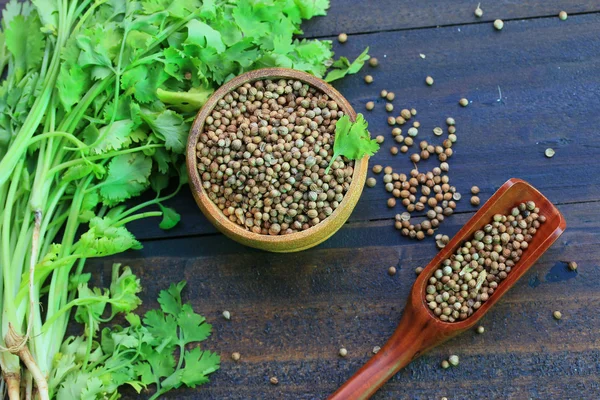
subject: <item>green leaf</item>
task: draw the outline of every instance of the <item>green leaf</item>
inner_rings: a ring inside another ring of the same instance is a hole
[[[91,82],[87,73],[80,66],[76,64],[69,66],[65,63],[60,70],[56,85],[61,103],[67,112],[71,110],[73,106],[78,103],[86,92],[91,87]]]
[[[85,283],[78,286],[78,301],[85,301],[85,304],[77,307],[75,314],[75,320],[80,323],[85,324],[91,332],[96,332],[99,328],[100,318],[105,308],[106,304],[109,299],[109,293],[98,288],[90,289]]]
[[[56,395],[56,400],[67,400],[80,399],[83,392],[86,389],[88,381],[90,377],[89,373],[79,372],[74,374],[69,374],[60,387]]]
[[[111,286],[110,284],[111,304],[113,317],[117,313],[129,313],[138,307],[142,302],[140,298],[136,295],[142,290],[139,279],[131,272],[130,267],[126,266],[120,271],[121,264],[115,263],[117,264],[113,264]]]
[[[97,154],[101,154],[113,150],[119,150],[128,144],[130,140],[129,136],[134,125],[133,121],[129,119],[123,119],[125,120],[116,121],[111,124],[101,127],[98,131],[96,136],[92,134],[87,134],[85,137],[86,143],[90,144],[94,144],[93,151]]]
[[[220,368],[220,358],[218,354],[207,351],[202,351],[197,347],[190,351],[186,351],[184,357],[185,365],[183,369],[182,380],[187,386],[193,388],[197,386],[208,382],[208,375],[216,371]]]
[[[157,89],[156,94],[159,100],[177,110],[183,112],[196,112],[204,105],[214,90],[200,86],[191,88],[188,92],[172,92],[164,90],[160,88]]]
[[[189,304],[184,304],[177,318],[177,322],[181,329],[181,336],[180,343],[184,345],[193,342],[197,342],[205,340],[211,335],[212,325],[205,323],[206,319],[202,316],[194,312]]]
[[[193,19],[187,24],[188,32],[188,37],[184,43],[188,45],[192,44],[201,47],[201,48],[210,47],[215,49],[217,53],[222,53],[226,48],[222,40],[220,33],[201,21]]]
[[[140,378],[141,382],[146,385],[149,385],[155,383],[154,376],[152,372],[152,368],[150,364],[146,362],[140,362],[135,365],[134,369],[136,373]]]
[[[81,393],[80,400],[96,400],[97,396],[101,394],[104,390],[102,381],[96,377],[91,377],[87,382],[85,389]]]
[[[326,15],[326,10],[330,7],[329,0],[294,0],[295,5],[299,8],[301,17],[304,19],[310,19],[316,16]]]
[[[165,290],[161,290],[159,296],[158,301],[161,306],[162,311],[166,313],[174,316],[178,316],[180,314],[182,305],[181,293],[186,284],[186,281],[180,281],[179,283],[170,285],[169,289]]]
[[[161,223],[159,225],[160,228],[164,230],[172,229],[174,227],[179,223],[181,217],[173,208],[162,206],[164,205],[158,204],[163,214]]]
[[[41,26],[40,22],[36,15],[32,15],[25,17],[22,15],[18,15],[13,18],[5,32],[5,42],[8,49],[14,56],[15,70],[16,81],[20,81],[27,71],[37,69],[41,63],[44,54],[45,40],[43,35],[40,30]]]
[[[325,172],[327,174],[334,161],[340,156],[344,156],[349,159],[354,160],[358,160],[367,155],[373,155],[380,149],[375,139],[371,139],[369,131],[367,129],[368,125],[362,114],[357,115],[356,122],[352,123],[347,115],[342,116],[336,124],[334,144],[334,154]]]
[[[326,82],[330,82],[342,78],[348,74],[355,74],[362,68],[364,64],[370,57],[368,53],[370,47],[367,47],[351,64],[346,57],[342,57],[334,62],[332,66],[334,69],[330,71],[327,75],[325,79]]]
[[[82,35],[77,37],[77,43],[81,51],[78,60],[78,64],[83,67],[88,66],[98,66],[105,67],[110,70],[112,69],[112,64],[108,50],[100,45],[95,45],[90,37]]]
[[[90,221],[89,230],[82,235],[77,243],[77,253],[85,257],[101,257],[120,253],[130,249],[140,249],[142,246],[128,230],[124,226],[115,227],[110,224],[113,222],[105,218],[94,217]]]
[[[149,185],[148,177],[150,176],[152,165],[152,160],[138,153],[132,153],[114,157],[109,164],[108,173],[107,177],[100,185],[100,193],[103,199],[104,205],[113,205],[137,195],[143,192]]]
[[[161,352],[166,348],[171,349],[177,342],[177,323],[175,318],[171,315],[165,315],[161,310],[151,310],[146,313],[143,319],[144,324],[147,325],[147,330],[156,338],[152,345],[156,346],[156,352]]]
[[[164,140],[166,149],[183,155],[185,148],[185,146],[190,127],[189,123],[185,122],[182,116],[171,110],[165,110],[159,113],[148,113],[142,111],[141,115],[143,120],[148,124],[153,131],[160,139]]]

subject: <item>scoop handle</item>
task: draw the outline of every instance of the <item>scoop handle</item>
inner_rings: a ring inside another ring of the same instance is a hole
[[[422,350],[430,347],[430,343],[437,338],[430,318],[414,311],[413,307],[407,306],[396,330],[380,351],[374,356],[330,397],[329,400],[359,400],[368,399],[386,382],[399,371],[420,355]]]

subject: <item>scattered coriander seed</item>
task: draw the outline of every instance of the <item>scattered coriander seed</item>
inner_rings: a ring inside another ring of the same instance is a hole
[[[412,146],[414,142],[413,138],[411,137],[407,137],[404,139],[404,143],[408,146]]]
[[[454,192],[452,196],[453,200],[458,201],[460,200],[462,196],[461,195],[459,192]]]
[[[391,116],[387,118],[388,125],[392,126],[396,124],[397,120],[393,117]]]
[[[477,333],[479,334],[483,334],[485,330],[486,329],[482,326],[478,326],[476,330]]]
[[[441,363],[441,367],[444,369],[448,369],[450,367],[450,363],[446,360],[443,360]]]
[[[459,365],[459,357],[456,355],[451,355],[448,360],[449,364],[453,366],[455,366]]]
[[[419,54],[420,58],[425,59],[426,57],[426,55],[422,53]]]
[[[433,133],[437,136],[441,136],[443,133],[443,132],[442,128],[438,127],[436,127],[433,129]]]
[[[346,348],[343,347],[339,349],[339,356],[344,357],[346,357],[348,352]]]
[[[419,127],[420,129],[420,125],[421,125],[419,121],[414,121],[413,123],[413,127],[418,129]]]
[[[393,104],[391,103],[387,103],[385,106],[386,111],[388,112],[392,112],[394,108]]]
[[[384,174],[388,174],[388,175],[393,173],[393,168],[390,166],[386,166],[384,169]]]
[[[412,137],[416,137],[418,134],[418,129],[414,127],[412,127],[408,129],[407,134]]]
[[[448,127],[448,133],[451,134],[455,134],[456,132],[456,127],[453,125]]]
[[[370,101],[366,103],[366,106],[365,106],[368,111],[370,111],[374,109],[375,103],[372,101]]]
[[[393,155],[397,155],[399,150],[398,147],[394,146],[393,145],[390,149],[390,153]]]
[[[411,155],[410,158],[412,162],[417,163],[420,161],[420,155],[417,153],[415,153]]]
[[[402,132],[401,128],[395,127],[397,128],[393,128],[392,132],[392,136],[396,137],[402,134]]]
[[[551,158],[555,155],[555,151],[551,148],[547,148],[545,151],[545,155],[547,158]]]
[[[347,34],[343,33],[341,33],[338,35],[338,39],[339,43],[343,43],[347,42],[348,37]]]
[[[417,110],[415,108],[411,108],[411,110],[410,111],[412,116],[416,116],[417,114]]]
[[[396,199],[392,197],[387,200],[387,204],[388,208],[394,208],[396,205]]]
[[[399,125],[403,125],[407,122],[406,121],[402,116],[398,116],[397,118],[396,116],[395,122]]]
[[[395,275],[396,273],[397,272],[395,267],[394,266],[390,266],[388,269],[388,274],[391,276]]]
[[[576,271],[578,267],[577,263],[573,261],[572,261],[568,263],[568,268],[572,271]]]
[[[503,29],[504,24],[502,20],[498,19],[496,19],[493,24],[494,28],[499,31]]]
[[[403,118],[408,121],[409,120],[411,119],[412,115],[408,109],[403,109],[402,111],[401,109],[400,116]]]
[[[480,205],[480,198],[477,196],[472,196],[470,201],[471,203],[471,205],[476,206]]]
[[[374,346],[372,350],[373,355],[374,354],[377,354],[381,349],[381,347],[379,346]]]
[[[449,126],[453,126],[455,125],[455,121],[452,117],[448,117],[446,120],[446,124]]]
[[[386,90],[382,90],[380,93],[380,97],[385,98],[387,97],[388,91]]]
[[[439,400],[448,400],[448,398],[447,397],[443,397]]]
[[[378,59],[374,57],[371,57],[369,60],[369,65],[372,67],[376,67],[380,64],[378,64]]]
[[[272,385],[277,385],[279,382],[277,377],[271,377],[270,380],[269,380]]]
[[[448,135],[448,139],[453,143],[455,143],[457,140],[457,136],[455,134],[451,133]]]
[[[556,320],[560,320],[562,317],[562,313],[559,311],[555,311],[553,312],[553,316]]]
[[[231,319],[231,313],[228,311],[226,310],[222,312],[222,317],[223,315],[224,319],[229,320]]]
[[[386,96],[386,99],[390,101],[393,101],[395,98],[395,93],[393,92],[388,92]]]
[[[415,272],[418,276],[423,270],[423,267],[419,267],[415,268]]]
[[[568,15],[566,11],[560,11],[558,16],[561,21],[565,21],[568,17]]]
[[[239,352],[236,352],[232,353],[231,357],[233,361],[237,361],[240,360],[241,356]]]
[[[459,104],[463,107],[467,107],[469,104],[469,103],[468,99],[464,98],[462,98],[459,100]]]
[[[378,174],[382,172],[383,168],[381,165],[374,165],[372,169],[372,172],[376,174]]]
[[[378,144],[382,144],[384,142],[385,138],[383,135],[377,135],[375,139]]]
[[[374,81],[373,76],[369,75],[366,75],[364,78],[365,83],[370,84]]]
[[[395,142],[399,143],[403,143],[404,139],[404,137],[402,135],[398,135],[394,137]]]
[[[477,7],[474,12],[474,13],[476,17],[481,18],[483,14],[483,10],[480,8],[480,4],[479,3]]]
[[[432,77],[431,76],[427,76],[425,80],[426,84],[429,86],[433,85],[434,81]]]
[[[400,147],[400,151],[403,153],[406,153],[408,150],[408,146],[405,145]]]
[[[372,177],[368,178],[367,178],[366,182],[366,186],[371,188],[375,186],[376,186],[376,179]]]
[[[478,186],[472,186],[471,191],[472,194],[475,195],[479,194],[480,192],[480,190]]]

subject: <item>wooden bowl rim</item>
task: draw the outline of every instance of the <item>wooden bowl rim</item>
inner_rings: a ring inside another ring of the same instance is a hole
[[[217,228],[258,243],[281,243],[301,241],[331,226],[349,204],[351,198],[350,193],[354,191],[362,191],[364,182],[360,182],[360,176],[365,175],[368,167],[368,155],[359,160],[354,160],[354,169],[351,184],[342,201],[332,214],[316,225],[306,230],[289,234],[272,236],[267,234],[259,234],[245,229],[228,219],[218,207],[210,200],[201,184],[201,180],[196,165],[196,146],[198,138],[204,126],[205,119],[212,111],[219,100],[236,88],[246,83],[268,78],[293,79],[302,81],[312,86],[326,94],[347,114],[352,122],[356,120],[356,112],[345,97],[333,87],[321,79],[302,71],[285,68],[264,68],[247,72],[238,76],[227,82],[214,92],[197,114],[192,125],[188,139],[186,159],[190,186],[196,202],[203,213],[210,213],[210,217],[215,218],[216,222],[211,221]]]

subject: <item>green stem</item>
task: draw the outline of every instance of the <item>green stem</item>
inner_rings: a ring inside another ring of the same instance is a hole
[[[127,218],[122,219],[118,221],[113,226],[118,227],[126,224],[133,221],[140,219],[151,217],[158,217],[162,216],[162,212],[158,211],[153,211],[151,212],[147,212],[133,215]]]

